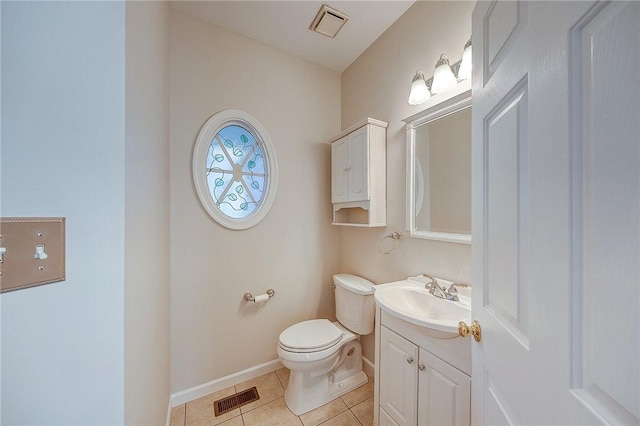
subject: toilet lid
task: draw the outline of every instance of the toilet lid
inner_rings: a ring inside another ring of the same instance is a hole
[[[281,345],[294,351],[317,351],[325,349],[334,345],[342,338],[342,331],[327,319],[318,319],[305,321],[292,325],[281,333],[279,339]]]

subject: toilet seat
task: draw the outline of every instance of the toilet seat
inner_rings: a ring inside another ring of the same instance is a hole
[[[339,328],[327,319],[317,319],[300,322],[289,327],[280,334],[279,341],[280,346],[286,351],[298,353],[308,353],[321,351],[330,348],[340,342],[345,333]]]

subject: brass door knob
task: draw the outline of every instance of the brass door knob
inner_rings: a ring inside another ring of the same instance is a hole
[[[458,329],[460,336],[465,337],[470,333],[472,334],[476,342],[481,342],[481,329],[480,325],[478,321],[474,320],[470,328],[463,320],[458,323]]]

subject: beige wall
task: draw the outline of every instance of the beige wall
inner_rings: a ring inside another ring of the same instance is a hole
[[[471,253],[469,245],[414,239],[405,236],[401,241],[398,249],[389,255],[381,255],[377,249],[377,242],[392,231],[405,231],[405,161],[406,149],[404,123],[402,119],[420,111],[421,107],[408,105],[407,101],[410,82],[417,69],[422,69],[427,77],[432,76],[435,64],[441,52],[446,52],[453,62],[460,59],[464,45],[471,35],[471,15],[474,2],[419,2],[418,1],[342,74],[342,128],[347,127],[366,116],[388,121],[387,142],[387,228],[357,229],[344,228],[341,232],[341,270],[361,275],[377,283],[401,279],[409,275],[428,273],[453,280],[470,281]],[[373,337],[363,337],[364,355],[373,361]]]
[[[125,35],[126,64],[125,151],[125,228],[124,369],[124,418],[127,425],[159,425],[165,423],[170,392],[170,363],[169,248],[169,177],[167,171],[169,167],[169,72],[168,17],[169,7],[166,2],[126,2]]]
[[[339,230],[331,226],[330,185],[330,149],[326,141],[340,131],[340,75],[220,28],[173,10],[170,15],[171,180],[171,288],[172,392],[180,391],[277,358],[276,344],[279,333],[289,325],[305,319],[335,316],[330,276],[339,271]],[[192,181],[191,158],[195,139],[203,123],[214,113],[229,108],[244,110],[257,118],[267,130],[274,144],[279,165],[279,185],[272,209],[263,221],[249,230],[234,231],[223,228],[208,216],[198,200]],[[275,288],[276,296],[264,305],[249,305],[241,298],[246,291],[261,294],[269,287]]]

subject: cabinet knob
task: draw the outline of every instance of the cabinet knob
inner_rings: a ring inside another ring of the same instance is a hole
[[[407,359],[407,363],[409,364],[413,363],[414,359],[412,357],[408,357]]]
[[[420,371],[424,371],[426,367],[425,366],[424,364],[419,364],[418,368]]]

